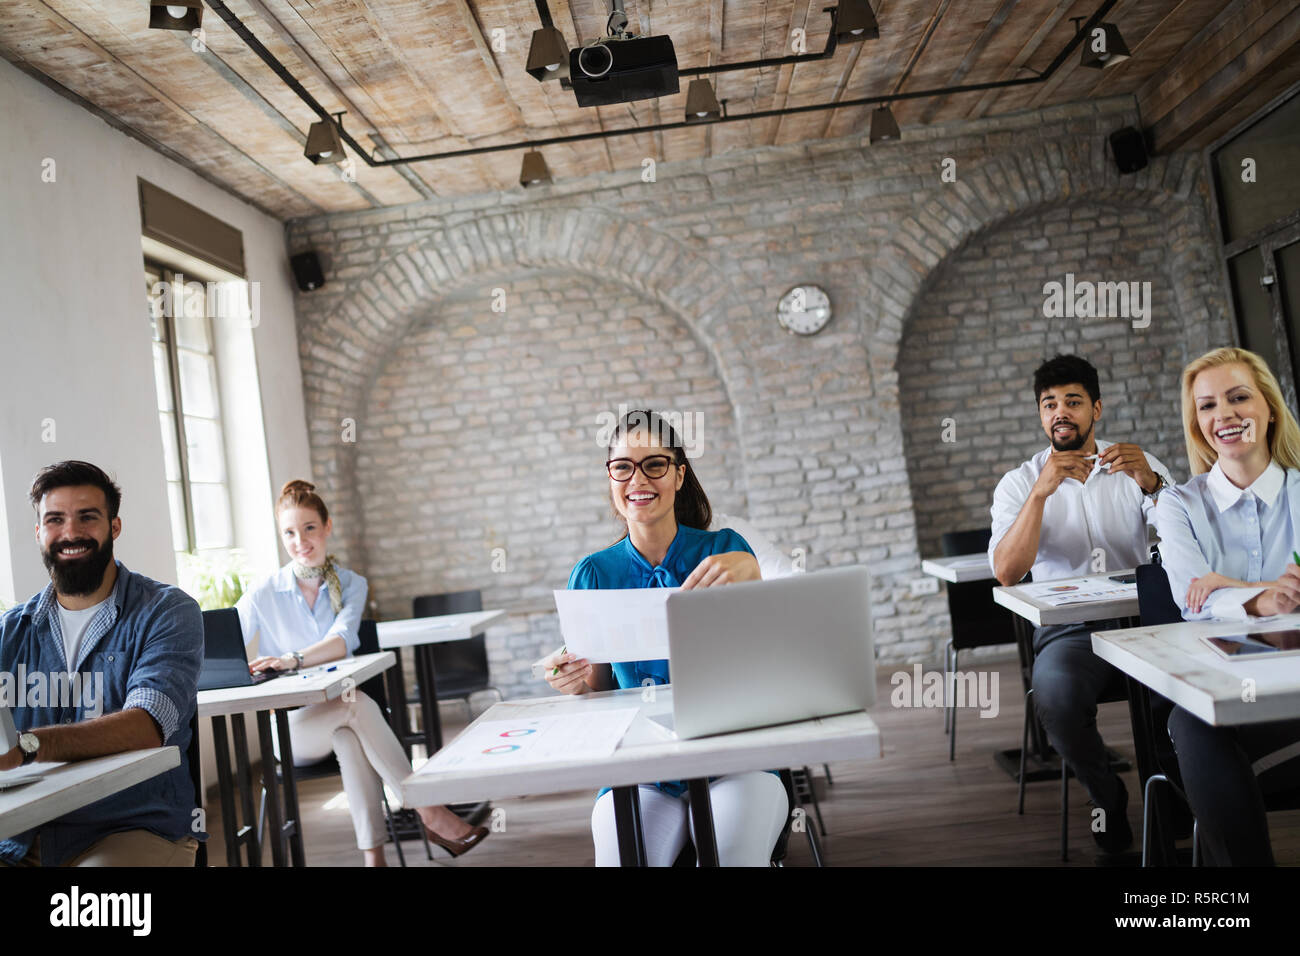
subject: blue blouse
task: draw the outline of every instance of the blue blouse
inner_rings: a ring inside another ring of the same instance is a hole
[[[629,536],[610,547],[585,557],[572,569],[567,589],[624,589],[654,587],[679,587],[703,559],[711,555],[739,551],[754,554],[745,539],[731,529],[710,532],[679,525],[678,530],[661,564],[653,566],[632,544]],[[648,678],[653,684],[669,684],[669,662],[665,659],[615,663],[610,666],[619,688],[640,688]],[[659,789],[673,796],[680,796],[687,791],[682,781],[667,781],[655,784]]]

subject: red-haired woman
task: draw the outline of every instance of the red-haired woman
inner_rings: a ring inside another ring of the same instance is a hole
[[[282,543],[291,561],[243,596],[237,604],[245,643],[260,637],[260,656],[249,663],[253,672],[311,667],[353,655],[358,646],[358,630],[367,598],[367,583],[364,577],[337,565],[326,547],[333,525],[324,502],[309,482],[297,480],[285,483],[276,507]],[[351,701],[338,699],[290,711],[295,765],[313,764],[333,752],[337,758],[360,849],[368,866],[386,866],[383,848],[387,838],[381,799],[383,781],[396,790],[413,769],[375,701],[359,690]],[[429,838],[457,857],[487,837],[487,828],[471,827],[444,806],[416,808]]]

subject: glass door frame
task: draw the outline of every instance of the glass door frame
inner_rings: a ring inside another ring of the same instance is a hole
[[[1300,93],[1300,82],[1288,88],[1204,149],[1203,163],[1210,192],[1210,211],[1217,243],[1222,287],[1225,291],[1231,317],[1230,328],[1233,346],[1242,347],[1241,334],[1242,319],[1237,310],[1237,300],[1229,269],[1229,260],[1256,249],[1263,260],[1263,278],[1272,280],[1265,287],[1270,299],[1274,331],[1279,347],[1278,367],[1273,369],[1282,388],[1284,399],[1293,410],[1297,407],[1297,380],[1300,370],[1293,367],[1290,337],[1286,324],[1275,252],[1300,240],[1300,210],[1296,210],[1248,235],[1226,243],[1224,233],[1224,212],[1220,199],[1215,159],[1218,150],[1252,127]],[[1300,283],[1300,276],[1292,280]]]

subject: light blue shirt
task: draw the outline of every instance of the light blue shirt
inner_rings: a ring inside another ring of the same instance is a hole
[[[368,586],[365,578],[347,569],[335,565],[342,589],[343,605],[337,616],[333,611],[327,585],[322,577],[314,605],[309,607],[298,585],[290,563],[241,596],[236,605],[245,644],[260,636],[259,653],[263,656],[283,656],[291,651],[303,649],[335,634],[344,638],[347,657],[353,656],[359,645],[358,629],[365,609]]]
[[[1292,561],[1292,551],[1300,546],[1296,533],[1300,525],[1300,471],[1282,468],[1275,461],[1246,489],[1237,488],[1223,473],[1217,461],[1211,470],[1160,494],[1156,511],[1162,561],[1170,581],[1172,596],[1186,620],[1224,619],[1245,621],[1249,616],[1242,605],[1266,588],[1223,587],[1211,593],[1199,613],[1190,612],[1185,602],[1191,580],[1212,572],[1249,583],[1274,581]]]

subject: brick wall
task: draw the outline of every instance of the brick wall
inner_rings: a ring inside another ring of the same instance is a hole
[[[328,284],[296,301],[315,478],[334,510],[340,556],[370,577],[383,616],[407,616],[414,593],[477,585],[487,604],[511,610],[510,623],[488,634],[495,681],[509,695],[537,692],[526,663],[558,642],[548,598],[580,556],[612,540],[593,434],[596,412],[641,400],[706,415],[705,488],[724,506],[747,514],[785,550],[803,548],[809,570],[854,561],[872,567],[877,651],[885,663],[933,659],[949,628],[944,596],[913,597],[909,589],[943,522],[986,523],[986,497],[993,476],[1042,444],[1024,381],[1042,355],[1074,346],[1102,364],[1111,434],[1151,435],[1155,452],[1180,468],[1171,378],[1185,357],[1228,337],[1199,156],[1172,154],[1132,177],[1116,173],[1104,135],[1135,120],[1131,100],[1125,98],[903,132],[904,141],[870,147],[859,137],[660,165],[653,183],[628,170],[521,191],[295,221],[286,230],[289,249],[321,252]],[[1042,320],[1042,285],[1068,270],[1097,279],[1151,279],[1155,303],[1150,329]],[[775,303],[790,286],[806,281],[826,287],[837,315],[823,334],[791,337],[775,324]],[[555,471],[542,483],[514,470],[519,451],[538,445],[554,456]],[[958,442],[938,448],[939,418],[956,420]],[[492,571],[491,548],[506,548],[506,571]],[[492,289],[505,290],[506,312],[492,311]],[[941,181],[945,158],[955,162],[956,182]]]
[[[1032,395],[1032,372],[1043,359],[1059,352],[1083,355],[1098,368],[1104,409],[1095,434],[1108,441],[1135,441],[1171,468],[1180,481],[1188,477],[1178,412],[1180,371],[1191,358],[1174,299],[1174,282],[1167,265],[1167,226],[1157,210],[1086,201],[1064,203],[1013,218],[984,233],[943,264],[915,306],[900,347],[899,366],[906,454],[922,555],[939,554],[942,532],[989,526],[992,492],[1004,473],[1047,446]],[[1043,282],[1063,279],[1070,272],[1077,280],[1151,282],[1151,326],[1136,330],[1129,318],[1045,317]]]

